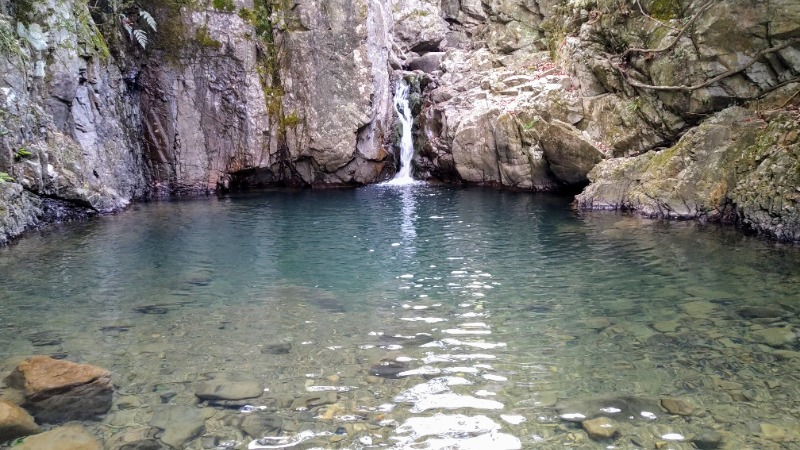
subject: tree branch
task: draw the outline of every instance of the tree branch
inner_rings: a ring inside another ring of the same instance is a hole
[[[671,43],[663,47],[655,49],[639,48],[632,48],[628,49],[620,55],[621,60],[626,60],[631,54],[638,53],[661,53],[669,50],[674,47],[686,32],[698,18],[712,6],[715,0],[709,0],[701,6],[695,14],[679,31]]]
[[[785,43],[762,50],[755,54],[749,62],[743,65],[720,74],[702,83],[691,86],[682,85],[678,86],[656,85],[645,84],[635,80],[630,77],[625,69],[619,63],[614,64],[625,80],[632,86],[643,89],[662,91],[669,91],[690,92],[704,88],[716,83],[726,78],[739,73],[750,67],[765,55],[777,52],[786,48],[800,41],[797,39],[791,39]]]
[[[673,27],[670,25],[646,13],[643,8],[641,4],[640,0],[636,0],[636,3],[642,15],[658,23],[663,26],[671,29],[675,31],[681,31],[677,28]]]

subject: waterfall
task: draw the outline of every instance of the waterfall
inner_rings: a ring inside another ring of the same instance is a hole
[[[411,175],[411,165],[414,154],[412,135],[411,131],[412,127],[412,118],[411,109],[409,105],[409,96],[410,86],[405,80],[400,79],[397,84],[394,96],[394,107],[397,114],[402,125],[402,136],[400,144],[400,169],[392,180],[387,184],[396,185],[403,185],[416,183]]]

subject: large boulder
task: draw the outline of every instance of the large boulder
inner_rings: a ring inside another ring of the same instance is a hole
[[[37,433],[39,432],[39,428],[33,419],[25,410],[14,404],[0,400],[0,442],[1,442]]]
[[[621,209],[634,211],[643,216],[679,219],[733,220],[734,216],[729,190],[736,185],[736,161],[745,149],[754,143],[757,133],[764,123],[747,110],[736,107],[727,110],[690,131],[673,147],[657,152],[650,152],[637,157],[608,160],[597,166],[589,175],[592,184],[577,197],[576,202],[579,207],[589,209]]]
[[[551,171],[561,180],[569,184],[576,184],[586,182],[588,173],[603,159],[603,154],[595,145],[590,142],[575,128],[558,120],[554,120],[545,130],[542,135],[541,141],[545,156],[549,162]]]
[[[606,160],[591,171],[589,177],[592,182],[576,199],[576,206],[585,209],[622,209],[649,217],[739,222],[762,233],[784,240],[800,240],[800,192],[796,189],[800,182],[800,141],[795,113],[785,112],[762,116],[740,107],[734,107],[725,110],[690,131],[673,147],[635,157]]]
[[[86,420],[105,413],[111,408],[113,389],[111,381],[111,373],[104,369],[95,366],[54,359],[48,356],[33,356],[21,363],[8,377],[6,381],[9,387],[22,390],[25,394],[24,407],[32,412],[39,422],[50,423],[61,423],[73,420]]]

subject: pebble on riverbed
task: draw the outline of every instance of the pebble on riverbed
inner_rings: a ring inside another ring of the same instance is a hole
[[[586,420],[582,422],[582,427],[592,439],[605,439],[614,437],[618,432],[618,423],[612,419],[600,416],[594,419]]]
[[[263,386],[256,380],[246,375],[240,374],[219,374],[213,378],[203,382],[198,385],[195,391],[195,396],[201,400],[209,400],[213,401],[220,400],[238,400],[253,399],[262,395],[263,391]]]

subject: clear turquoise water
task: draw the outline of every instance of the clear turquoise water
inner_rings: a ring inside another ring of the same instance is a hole
[[[234,440],[242,449],[259,436],[314,436],[292,448],[516,448],[674,448],[695,448],[692,439],[713,430],[722,436],[721,448],[791,448],[800,436],[800,345],[792,339],[766,346],[760,332],[774,327],[796,332],[800,302],[800,249],[710,226],[649,221],[608,213],[575,213],[566,197],[417,185],[337,191],[272,192],[216,199],[143,204],[118,215],[37,232],[0,251],[0,356],[7,370],[17,358],[43,352],[112,369],[117,392],[110,415],[85,425],[111,448],[126,432],[149,424],[154,409],[166,407],[204,407],[203,429],[180,448],[211,448]],[[693,416],[674,415],[659,409],[655,420],[622,418],[615,439],[593,440],[576,424],[562,420],[556,402],[630,396],[656,403],[667,396],[685,399],[697,407]],[[252,404],[267,408],[247,415],[233,407],[198,405],[193,389],[211,373],[247,374],[269,390]],[[339,392],[323,404],[299,409],[292,402],[324,388]],[[425,373],[386,379],[372,375],[385,362]],[[241,423],[254,414],[282,420],[281,425],[256,432]],[[412,401],[398,401],[398,395],[432,380],[438,391]],[[747,318],[739,312],[755,305],[781,310],[776,318]],[[448,422],[451,417],[494,424],[467,432]],[[291,352],[275,354],[262,350],[276,344],[290,344]],[[434,426],[422,429],[414,418],[437,417]],[[175,394],[165,400],[158,394],[166,389]]]

